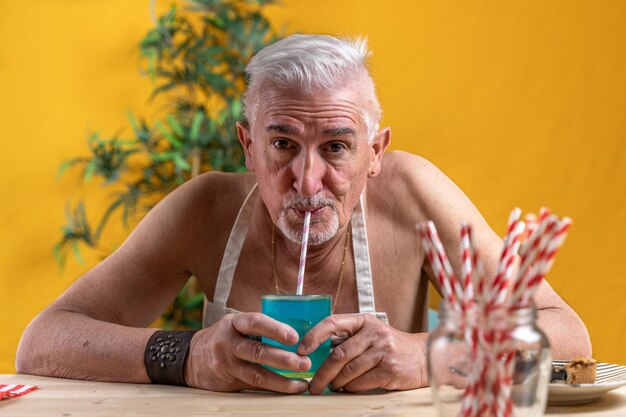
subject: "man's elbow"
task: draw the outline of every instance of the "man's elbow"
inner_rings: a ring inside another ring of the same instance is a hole
[[[551,339],[554,360],[555,359],[570,360],[581,357],[593,357],[591,340],[587,329],[584,323],[577,314],[575,314],[567,320],[567,324],[560,333],[559,337]]]
[[[33,344],[29,335],[28,327],[22,336],[18,346],[16,353],[15,366],[17,373],[22,374],[36,374],[33,364],[35,363],[34,357],[34,353]]]
[[[578,332],[579,343],[574,344],[578,347],[578,357],[591,357],[593,356],[591,340],[587,329],[584,323],[580,319],[579,334]]]
[[[572,311],[573,315],[570,327],[572,332],[573,339],[572,348],[573,346],[572,358],[579,357],[592,357],[592,346],[590,336],[586,326],[578,314]]]
[[[46,340],[47,338],[43,330],[47,326],[42,326],[42,313],[29,324],[22,335],[17,348],[16,355],[15,365],[17,373],[23,374],[46,375],[50,375],[50,372],[46,370],[46,365],[49,361],[45,356],[50,354],[50,340]]]
[[[564,349],[568,359],[573,359],[581,357],[593,357],[592,346],[591,341],[589,335],[585,326],[583,325],[576,334],[572,340],[571,346],[565,346]]]

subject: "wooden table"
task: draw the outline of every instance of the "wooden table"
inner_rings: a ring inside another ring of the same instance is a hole
[[[0,416],[74,417],[81,416],[97,417],[140,416],[152,417],[161,416],[175,417],[182,416],[334,416],[341,417],[364,416],[380,417],[403,416],[436,417],[429,388],[409,391],[360,394],[330,393],[320,396],[298,395],[284,395],[264,392],[218,393],[189,388],[171,386],[93,382],[20,375],[0,375],[0,384],[21,384],[36,385],[40,388],[22,397],[0,401]],[[578,417],[626,417],[626,386],[606,394],[593,403],[579,406],[548,407],[546,415],[574,415]]]

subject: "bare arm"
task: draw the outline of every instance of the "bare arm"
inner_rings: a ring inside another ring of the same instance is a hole
[[[185,236],[194,224],[184,224],[184,218],[179,214],[187,211],[191,203],[186,196],[192,187],[182,187],[153,209],[120,248],[113,254],[78,280],[58,299],[35,318],[26,330],[18,347],[16,365],[18,372],[64,377],[110,381],[149,382],[143,364],[143,349],[153,329],[146,328],[170,302],[187,280],[189,274],[185,270]]]
[[[413,184],[413,193],[418,196],[418,206],[425,220],[434,220],[456,274],[460,277],[461,263],[459,245],[459,227],[462,222],[467,222],[473,225],[478,249],[485,265],[487,276],[494,277],[502,245],[502,241],[490,227],[466,195],[436,167],[422,158],[406,154],[399,154],[400,163],[407,167],[403,171],[408,173],[407,183]],[[551,344],[553,357],[565,359],[591,355],[591,345],[588,333],[584,324],[579,317],[559,296],[546,281],[543,281],[535,296],[535,301],[538,311],[538,324],[545,332]],[[424,268],[432,283],[437,286],[431,270]]]
[[[535,297],[535,301],[538,309],[538,325],[546,334],[550,342],[553,358],[570,360],[583,356],[592,357],[592,348],[590,339],[586,327],[580,318],[551,287],[544,279]]]
[[[226,181],[218,174],[207,174],[201,178],[188,182],[165,199],[150,212],[120,249],[80,279],[28,326],[18,348],[16,364],[18,372],[79,379],[146,383],[151,382],[144,367],[144,348],[154,329],[146,328],[174,298],[187,280],[197,261],[221,250],[211,244],[220,238],[208,225],[217,223],[228,226],[230,209],[227,202],[213,204],[215,196],[223,197],[226,189],[232,189],[240,177],[231,177]],[[290,393],[304,392],[309,386],[306,382],[288,379],[259,365],[264,364],[283,369],[303,371],[310,367],[310,361],[292,353],[252,340],[247,336],[265,336],[285,344],[297,343],[297,333],[288,326],[259,313],[243,313],[224,317],[212,326],[195,333],[191,341],[188,355],[184,365],[186,383],[191,386],[218,391],[235,391],[254,388]],[[238,205],[237,197],[230,193],[231,204]]]

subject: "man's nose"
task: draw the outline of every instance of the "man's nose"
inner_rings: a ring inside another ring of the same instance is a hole
[[[323,189],[323,180],[325,169],[324,161],[315,151],[303,150],[300,155],[297,156],[294,162],[293,169],[294,181],[293,185],[295,189],[300,196],[309,197],[314,195]]]

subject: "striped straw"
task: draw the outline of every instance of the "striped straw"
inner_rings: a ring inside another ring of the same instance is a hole
[[[531,248],[533,243],[535,243],[535,240],[541,237],[545,231],[550,213],[550,210],[544,207],[542,207],[539,212],[539,216],[533,215],[527,215],[527,226],[531,233],[529,233],[526,240],[520,249],[520,255],[523,259],[527,255],[527,251]],[[551,217],[556,218],[556,215]]]
[[[444,299],[452,304],[456,304],[456,300],[452,291],[452,287],[450,285],[450,281],[446,275],[444,269],[432,243],[426,231],[426,226],[423,222],[417,225],[417,226],[422,246],[436,277]]]
[[[520,221],[521,209],[515,207],[511,212],[507,224],[507,228],[503,243],[503,247],[497,268],[496,275],[493,281],[490,300],[492,305],[495,303],[501,303],[506,295],[506,290],[509,283],[509,277],[512,263],[514,262],[518,247],[517,243],[520,239],[523,232],[524,224]]]
[[[476,302],[480,303],[484,303],[487,298],[487,289],[485,274],[485,269],[479,252],[474,241],[472,228],[470,231],[469,235],[470,241],[470,248],[472,255],[472,260],[474,271],[473,278],[474,276],[474,290]]]
[[[519,275],[513,287],[514,298],[517,303],[521,298],[521,294],[528,286],[535,273],[538,264],[545,255],[548,245],[551,240],[556,228],[559,218],[555,215],[547,215],[542,218],[540,213],[540,222],[533,234],[520,248],[520,254],[522,261],[519,270]]]
[[[309,234],[309,229],[311,214],[310,210],[305,212],[304,222],[302,240],[301,251],[299,265],[299,269],[298,273],[297,282],[296,295],[302,295],[303,291],[304,276]]]
[[[466,307],[473,303],[474,299],[474,273],[475,275],[474,267],[470,237],[472,230],[471,225],[465,223],[461,225],[461,255],[463,280],[464,292],[465,290],[464,299],[464,303]]]
[[[446,275],[450,282],[450,284],[455,295],[460,303],[465,298],[461,287],[455,275],[450,262],[446,254],[445,249],[440,239],[436,228],[434,222],[428,221],[426,225],[426,232],[444,269]]]
[[[544,216],[542,219],[540,215],[539,223],[532,234],[521,246],[519,252],[522,262],[520,266],[519,273],[523,275],[527,273],[528,268],[534,263],[541,250],[541,244],[543,240],[545,242],[555,225],[556,221],[556,216]],[[519,280],[515,285],[520,285]]]
[[[510,235],[517,222],[518,222],[521,216],[521,209],[517,207],[511,211],[507,224],[507,231],[506,236],[508,239]]]
[[[549,272],[554,262],[554,260],[558,251],[562,246],[564,242],[567,237],[568,232],[572,224],[572,218],[566,217],[560,221],[551,241],[548,246],[548,249],[545,258],[545,276]]]
[[[437,279],[443,297],[455,311],[460,311],[460,306],[461,300],[457,296],[457,292],[453,288],[453,278],[448,275],[447,270],[443,265],[441,256],[437,252],[435,245],[432,240],[432,236],[429,232],[428,222],[423,222],[416,225],[422,246]]]
[[[524,276],[525,280],[524,284],[519,289],[514,300],[520,305],[528,305],[544,277],[548,274],[554,262],[555,257],[565,240],[572,223],[571,219],[566,217],[556,224],[549,235],[546,242],[542,242],[544,246],[537,257],[536,262],[536,268],[529,268],[529,272],[534,272],[531,276]]]
[[[501,305],[505,301],[508,291],[514,269],[516,257],[517,256],[525,226],[523,221],[515,220],[504,241],[504,245],[498,265],[496,276],[493,283],[492,297],[490,301],[491,305]]]
[[[524,236],[524,240],[526,240],[533,234],[536,229],[538,225],[538,218],[536,214],[530,213],[525,215],[524,220],[526,224],[526,231]]]
[[[512,383],[516,357],[507,316],[512,309],[527,305],[553,264],[556,254],[564,242],[572,222],[569,218],[560,219],[546,208],[542,208],[537,216],[529,215],[521,222],[521,209],[514,209],[510,214],[503,246],[495,278],[491,283],[487,280],[478,250],[473,241],[472,227],[466,223],[461,226],[461,264],[462,276],[457,280],[433,222],[424,222],[417,225],[421,243],[438,283],[444,299],[461,318],[459,325],[469,349],[468,354],[471,369],[467,377],[464,396],[458,417],[513,417]],[[518,251],[521,266],[517,270]]]
[[[477,264],[478,259],[473,239],[473,233],[471,225],[465,223],[461,225],[461,246],[462,280],[464,288],[463,312],[466,316],[461,325],[466,343],[469,348],[468,354],[471,368],[475,368],[476,364],[480,359],[478,341],[477,316],[478,310],[474,310],[476,298],[476,291],[480,290],[474,286],[481,281],[483,274],[482,265]],[[462,403],[461,409],[459,413],[459,417],[478,417],[478,405],[480,397],[479,390],[481,386],[480,382],[478,378],[480,372],[470,370],[468,376]]]

